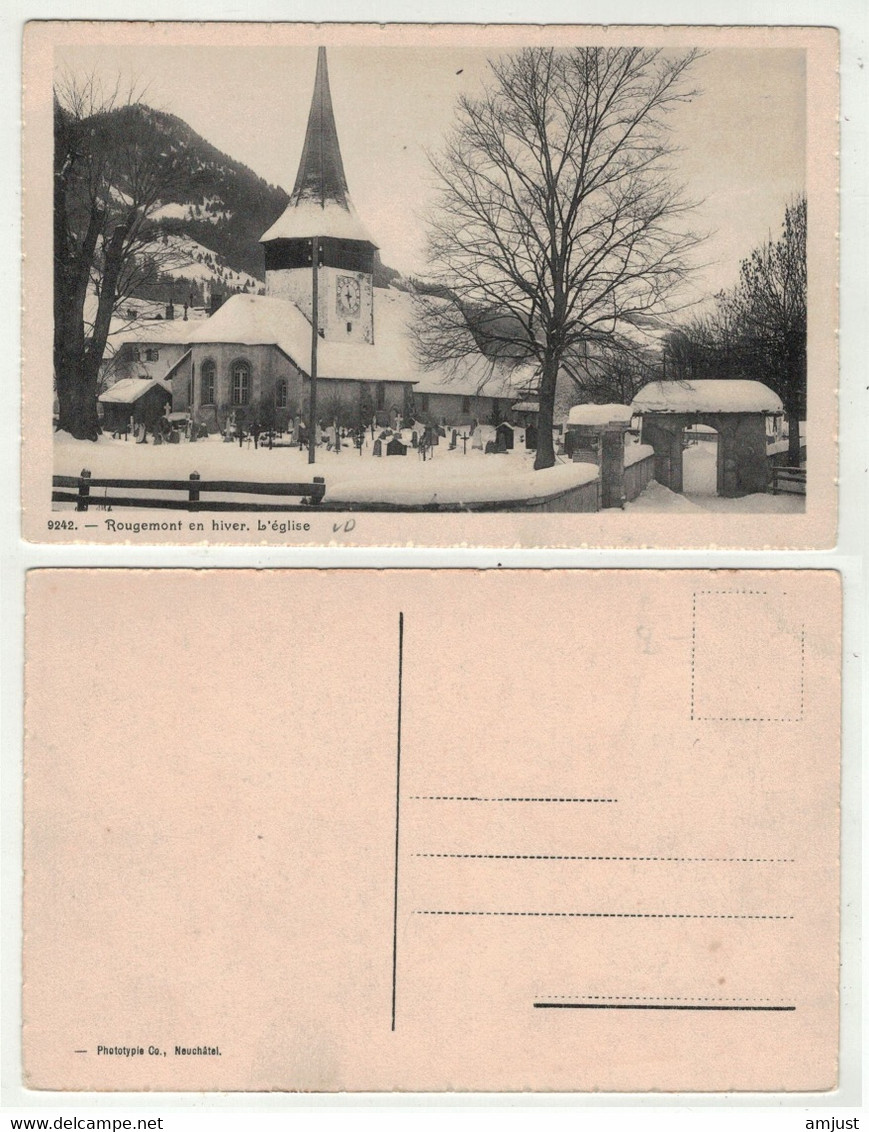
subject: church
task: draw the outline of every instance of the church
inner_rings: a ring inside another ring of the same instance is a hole
[[[282,422],[299,415],[309,420],[313,359],[316,355],[316,418],[350,427],[410,417],[439,424],[495,423],[506,418],[529,374],[497,370],[482,354],[469,360],[459,373],[423,371],[415,355],[411,331],[415,297],[403,290],[373,286],[377,245],[356,213],[348,191],[331,99],[325,48],[318,49],[314,89],[298,173],[286,210],[261,238],[265,260],[265,295],[234,294],[210,317],[189,330],[185,353],[170,367],[173,412],[185,412],[212,431],[220,429],[230,415],[243,422],[258,413]]]

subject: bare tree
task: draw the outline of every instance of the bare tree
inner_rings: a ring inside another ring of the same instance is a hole
[[[62,78],[56,86],[54,112],[54,366],[60,428],[81,439],[96,439],[98,434],[97,401],[99,377],[114,312],[144,282],[150,281],[170,266],[182,266],[178,249],[155,244],[157,232],[152,218],[159,205],[186,183],[182,157],[163,149],[158,133],[142,127],[149,111],[117,86],[105,90],[93,75],[84,79]]]
[[[562,360],[561,372],[569,378],[583,402],[629,404],[644,385],[660,377],[660,363],[651,349],[618,336],[590,351],[584,351],[580,354],[566,354]]]
[[[611,341],[622,319],[661,311],[686,272],[685,253],[697,242],[682,219],[689,206],[670,177],[668,158],[674,151],[667,130],[667,112],[694,96],[683,81],[698,52],[674,56],[658,50],[634,48],[579,48],[571,50],[529,49],[491,64],[491,84],[481,97],[460,99],[456,124],[442,156],[433,162],[440,195],[430,229],[431,283],[441,288],[439,301],[420,301],[419,352],[425,365],[456,364],[479,348],[480,320],[497,356],[535,363],[540,369],[538,469],[555,463],[552,432],[556,380],[563,358],[582,344]]]
[[[696,314],[689,320],[669,333],[664,342],[662,366],[664,376],[672,380],[687,381],[698,379],[715,379],[747,376],[742,370],[744,360],[741,344],[741,328],[732,303],[732,293],[723,291],[715,295],[713,305],[706,311]]]
[[[799,425],[806,413],[807,373],[807,204],[804,196],[787,205],[780,238],[770,240],[742,262],[739,283],[729,298],[729,304],[740,326],[740,341],[745,366],[755,378],[764,382],[781,397],[789,425],[789,458],[793,464],[799,462],[800,440]]]
[[[739,377],[764,382],[780,396],[789,422],[789,460],[798,463],[800,446],[799,421],[805,417],[807,382],[807,263],[806,258],[807,214],[806,199],[800,196],[786,207],[780,237],[766,241],[741,263],[738,284],[716,295],[714,305],[669,335],[666,346],[669,372],[678,379]]]

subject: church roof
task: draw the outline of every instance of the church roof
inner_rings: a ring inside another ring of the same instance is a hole
[[[456,371],[423,371],[416,357],[412,329],[415,312],[412,296],[402,291],[376,288],[374,294],[374,344],[338,342],[321,339],[318,346],[318,378],[363,381],[397,381],[413,383],[419,392],[510,396],[515,380],[505,376],[481,355],[466,362]],[[209,319],[196,323],[188,339],[190,345],[205,344],[272,345],[283,351],[304,374],[310,371],[311,323],[293,302],[272,297],[237,294],[230,297]]]
[[[444,369],[428,370],[420,373],[418,382],[415,386],[415,392],[422,394],[503,397],[510,398],[515,397],[521,384],[518,371],[512,371],[495,363],[480,353],[467,357],[454,365],[448,364]]]
[[[261,238],[261,243],[277,239],[309,238],[317,236],[363,241],[376,246],[355,212],[349,194],[340,149],[331,98],[325,48],[319,47],[314,88],[300,164],[289,203],[283,214]]]
[[[286,354],[304,374],[310,373],[311,323],[294,303],[278,298],[238,294],[228,299],[211,318],[197,327],[190,337],[190,343],[231,343],[241,345],[275,345]],[[322,338],[318,345],[318,378],[346,379],[360,381],[398,381],[413,382],[419,377],[410,342],[388,304],[378,303],[375,309],[375,344],[333,342]]]

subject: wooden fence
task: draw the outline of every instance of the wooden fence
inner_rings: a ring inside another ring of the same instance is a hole
[[[806,495],[806,469],[804,468],[773,465],[771,469],[772,485],[771,490],[773,494],[788,493]]]
[[[170,480],[93,477],[87,468],[77,477],[57,475],[53,477],[52,503],[75,503],[77,511],[86,512],[91,506],[129,508],[171,509],[195,512],[203,511],[246,512],[264,511],[271,512],[299,511],[320,503],[326,494],[324,477],[313,477],[312,483],[261,483],[221,480],[202,480],[197,472],[192,473],[187,480]],[[295,505],[282,502],[261,503],[233,500],[201,499],[202,493],[273,496],[299,499]],[[108,495],[108,489],[125,491],[168,492],[186,493],[186,499],[155,496]],[[103,491],[98,497],[90,494],[95,489]]]
[[[52,502],[74,503],[77,511],[86,511],[90,508],[148,508],[192,511],[273,512],[308,510],[315,505],[320,511],[339,512],[484,512],[497,511],[570,513],[600,511],[600,478],[547,496],[493,501],[471,501],[464,503],[397,504],[393,503],[356,502],[324,503],[325,485],[323,477],[313,477],[312,483],[254,483],[239,481],[205,481],[195,472],[186,480],[128,479],[93,477],[86,468],[79,477],[53,476]],[[210,493],[298,497],[300,502],[294,505],[285,503],[249,503],[244,501],[204,500],[201,494]],[[109,490],[186,493],[186,498],[168,498],[152,495],[107,494]]]

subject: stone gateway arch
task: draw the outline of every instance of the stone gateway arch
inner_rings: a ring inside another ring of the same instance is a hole
[[[766,386],[753,380],[711,380],[654,382],[643,387],[631,403],[632,412],[642,418],[641,441],[655,450],[655,480],[676,493],[683,492],[683,429],[696,425],[706,425],[718,432],[717,495],[731,498],[769,491],[770,475],[767,453],[767,417],[783,414],[781,399]]]

